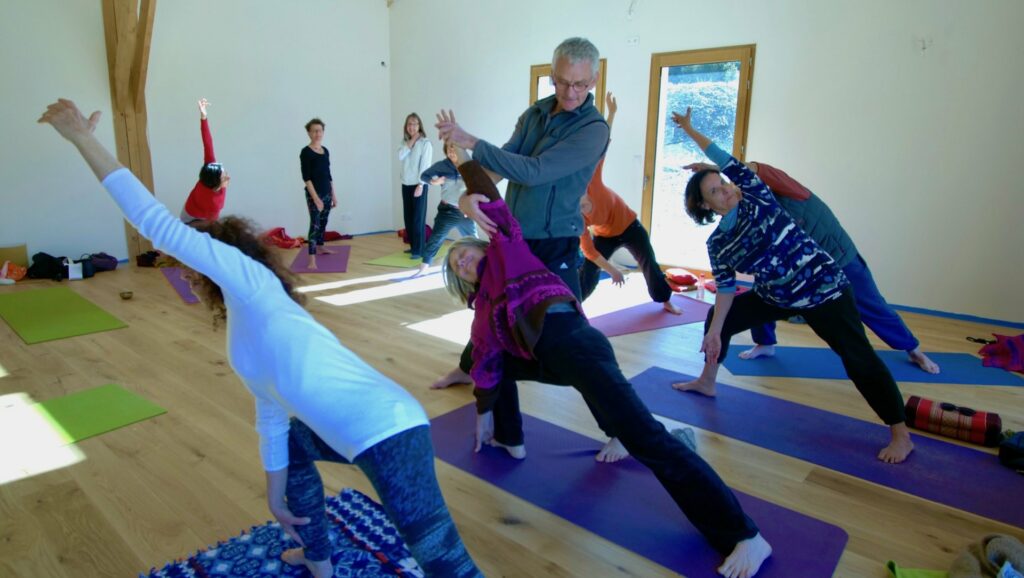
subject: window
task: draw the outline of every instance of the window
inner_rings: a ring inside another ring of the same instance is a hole
[[[685,112],[687,105],[693,109],[693,125],[724,150],[743,160],[744,156],[755,47],[748,45],[725,48],[652,54],[643,193],[642,221],[649,231],[660,264],[670,264],[707,271],[710,267],[705,242],[714,229],[714,225],[697,226],[685,211],[682,193],[692,173],[682,168],[693,162],[709,162],[704,154],[672,120],[672,111]]]

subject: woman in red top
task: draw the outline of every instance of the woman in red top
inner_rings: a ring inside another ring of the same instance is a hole
[[[602,269],[611,276],[614,284],[619,285],[624,283],[623,273],[606,260],[621,247],[625,247],[636,260],[644,275],[652,301],[663,304],[664,309],[673,314],[681,314],[681,310],[671,302],[672,290],[658,264],[647,232],[625,201],[603,183],[602,178],[604,158],[597,167],[585,195],[581,198],[581,208],[586,228],[580,239],[581,249],[587,259],[580,271],[580,282],[583,299],[587,298],[595,289]],[[617,101],[609,91],[606,96],[607,121],[610,131],[617,109]]]
[[[183,222],[190,223],[201,220],[210,221],[218,220],[226,199],[226,189],[231,179],[220,163],[216,162],[212,140],[207,119],[207,111],[209,104],[205,98],[201,98],[198,102],[201,119],[201,132],[204,148],[204,163],[200,171],[198,181],[190,193],[180,215]]]

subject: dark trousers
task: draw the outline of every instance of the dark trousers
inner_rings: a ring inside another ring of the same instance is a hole
[[[435,476],[433,450],[428,426],[419,426],[385,439],[356,456],[354,462],[367,476],[378,495],[387,514],[427,576],[449,577],[471,577],[482,576],[467,552],[447,509]],[[347,464],[352,463],[339,454],[299,419],[292,418],[289,433],[289,462],[286,495],[288,507],[295,516],[310,518],[310,524],[294,526],[305,544],[304,552],[307,559],[317,561],[327,560],[332,551],[325,512],[324,488],[314,461],[328,461]]]
[[[635,220],[622,234],[612,237],[593,236],[595,249],[607,260],[619,247],[625,247],[637,262],[645,278],[651,300],[662,304],[671,298],[672,293],[658,264],[647,232],[643,227],[639,220]],[[601,270],[593,261],[586,260],[580,271],[580,282],[583,300],[587,299],[597,286]]]
[[[315,254],[318,246],[323,246],[324,242],[323,237],[327,226],[329,214],[331,209],[331,202],[332,198],[329,192],[325,199],[322,195],[320,199],[323,204],[324,210],[318,211],[307,190],[306,199],[310,220],[310,224],[307,236],[308,244],[308,253],[311,255]]]
[[[721,333],[722,346],[718,361],[722,362],[726,357],[731,337],[750,328],[797,315],[802,315],[814,332],[825,341],[841,359],[847,374],[870,406],[885,424],[891,425],[905,421],[905,406],[901,393],[888,368],[876,353],[868,340],[858,312],[852,289],[848,287],[838,299],[834,299],[810,309],[797,309],[781,308],[765,303],[753,290],[736,296],[725,320]],[[708,313],[705,325],[705,335],[715,312],[713,307]]]
[[[581,257],[578,237],[561,237],[546,239],[524,239],[532,253],[552,272],[559,276],[570,289],[577,300],[582,302],[579,272]],[[465,347],[460,357],[459,368],[468,374],[472,366],[472,342]]]
[[[892,349],[910,352],[919,346],[919,342],[896,311],[882,296],[864,259],[858,254],[855,259],[842,268],[851,283],[858,311],[864,324]],[[773,345],[777,343],[774,322],[750,329],[754,343],[765,345]]]
[[[441,201],[438,206],[432,229],[432,233],[426,242],[423,254],[423,262],[430,265],[451,229],[456,228],[461,236],[476,236],[476,223],[465,216],[459,208]]]
[[[598,421],[619,439],[632,456],[651,470],[686,516],[720,553],[728,554],[738,542],[755,536],[759,529],[743,511],[735,496],[711,467],[657,421],[639,398],[620,370],[610,343],[604,335],[592,328],[579,313],[548,313],[542,334],[534,350],[535,360],[526,360],[506,355],[505,378],[499,385],[500,391],[494,410],[495,440],[515,446],[523,442],[522,423],[515,380],[528,380],[573,387],[581,393]]]
[[[403,216],[405,229],[407,233],[411,249],[411,253],[414,258],[419,258],[423,254],[425,239],[425,231],[427,207],[428,185],[424,184],[422,188],[422,194],[418,197],[413,196],[417,185],[402,185]]]

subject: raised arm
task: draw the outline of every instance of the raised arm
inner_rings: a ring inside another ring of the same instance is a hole
[[[607,115],[606,117],[606,121],[608,125],[609,139],[613,123],[617,110],[617,101],[611,92],[608,91],[605,98]]]
[[[207,113],[209,104],[205,98],[201,98],[198,103],[201,121],[201,134],[204,147],[204,165],[210,163],[216,162],[212,138],[209,128],[207,117]]]

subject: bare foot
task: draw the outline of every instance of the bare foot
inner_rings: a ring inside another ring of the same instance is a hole
[[[331,578],[333,575],[333,568],[329,559],[315,562],[305,559],[303,548],[295,548],[281,553],[281,559],[286,563],[293,566],[304,565],[315,578]]]
[[[908,427],[904,423],[901,423],[890,426],[891,436],[890,444],[881,450],[878,455],[878,459],[887,463],[897,464],[905,461],[914,448]]]
[[[710,397],[716,397],[716,385],[714,379],[708,379],[703,376],[690,382],[681,382],[673,383],[672,387],[680,391],[690,391]]]
[[[412,277],[415,278],[424,275],[428,270],[430,265],[427,263],[422,263],[418,268],[413,274]]]
[[[772,357],[775,353],[775,345],[764,345],[756,344],[752,348],[738,354],[741,359],[748,360],[755,359],[759,357]]]
[[[334,254],[334,251],[333,251],[329,249],[324,246],[319,246],[317,250],[317,254]]]
[[[466,372],[462,371],[460,367],[456,366],[455,368],[439,378],[430,385],[430,389],[443,389],[456,384],[472,384],[472,378]]]
[[[915,349],[907,351],[908,356],[911,361],[917,365],[924,371],[931,374],[940,374],[940,367],[918,348]]]
[[[317,268],[316,262],[314,254],[310,254],[309,257],[306,268],[310,270],[316,270]]]
[[[752,538],[737,543],[734,549],[717,570],[723,576],[727,578],[751,578],[757,573],[763,562],[772,554],[772,548],[764,538],[759,533]]]
[[[606,463],[611,463],[619,461],[629,456],[629,453],[617,438],[611,438],[596,455],[596,461]]]
[[[663,302],[663,309],[667,312],[676,315],[682,315],[682,310],[676,305],[670,300]]]
[[[503,448],[508,452],[511,457],[521,460],[526,457],[526,452],[524,444],[513,446],[501,443],[495,440],[491,440],[489,443],[492,447]]]

